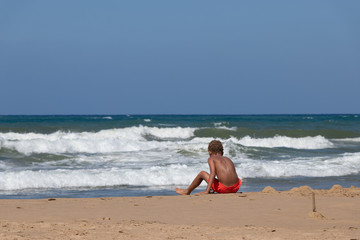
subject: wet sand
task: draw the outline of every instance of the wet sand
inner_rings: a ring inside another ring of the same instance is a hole
[[[134,197],[66,199],[10,200],[0,200],[0,240],[45,239],[215,239],[334,239],[360,240],[360,188],[351,187],[345,189],[338,185],[329,190],[314,190],[305,186],[287,191],[279,192],[270,187],[265,188],[262,192],[250,193],[222,194],[214,194],[199,196],[164,196]],[[316,212],[313,212],[313,205],[312,192],[315,192],[315,202]]]

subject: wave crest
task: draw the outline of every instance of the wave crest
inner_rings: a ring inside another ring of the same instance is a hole
[[[334,147],[334,144],[322,136],[294,138],[283,136],[277,136],[270,138],[253,138],[249,136],[246,136],[240,139],[232,138],[232,142],[233,141],[244,146],[251,147],[256,147],[277,148],[282,147],[298,149],[319,149],[330,148]]]
[[[27,133],[0,133],[0,147],[11,149],[27,155],[34,153],[50,153],[54,154],[65,153],[100,153],[121,152],[147,150],[153,149],[159,146],[155,141],[147,141],[146,137],[162,140],[175,139],[188,139],[194,136],[195,128],[163,128],[141,126],[137,127],[132,127],[128,128],[103,130],[98,132],[64,132],[58,131],[51,134]]]

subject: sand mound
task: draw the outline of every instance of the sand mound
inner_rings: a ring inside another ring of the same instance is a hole
[[[353,186],[351,186],[348,190],[349,193],[355,195],[360,195],[360,188],[357,188]]]
[[[277,193],[277,191],[273,188],[270,186],[265,187],[262,191],[262,193]]]
[[[310,194],[314,191],[313,190],[311,187],[307,186],[301,186],[299,189],[299,191],[303,194]]]
[[[307,186],[303,186],[298,188],[296,187],[292,188],[290,191],[286,192],[292,194],[297,194],[303,196],[310,196],[313,192],[317,194],[316,195],[320,196],[321,195],[340,195],[348,197],[353,197],[360,196],[360,188],[355,188],[357,187],[352,186],[349,188],[344,188],[340,185],[334,185],[331,189],[327,190],[325,189],[321,189],[313,190],[311,187]]]
[[[298,188],[296,187],[290,190],[290,193],[295,193],[305,196],[305,195],[309,195],[314,192],[312,188],[308,186],[302,186]]]
[[[340,185],[334,185],[329,191],[329,193],[343,193],[344,191],[343,187]]]
[[[357,187],[352,186],[349,188],[344,188],[340,185],[334,185],[328,192],[329,194],[342,195],[348,197],[352,197],[359,196],[360,194],[360,188],[355,188]]]

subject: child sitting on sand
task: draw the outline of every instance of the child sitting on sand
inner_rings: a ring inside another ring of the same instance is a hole
[[[236,193],[240,187],[241,181],[236,172],[235,167],[232,161],[228,158],[223,156],[223,147],[221,141],[214,140],[209,143],[208,147],[208,151],[210,156],[208,162],[210,169],[210,174],[202,170],[195,178],[188,188],[186,189],[175,188],[176,193],[183,195],[190,195],[191,192],[200,185],[203,180],[208,183],[206,191],[198,193],[201,194],[209,194],[211,187],[215,192],[222,193]]]

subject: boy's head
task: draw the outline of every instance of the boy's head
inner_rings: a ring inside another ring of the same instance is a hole
[[[217,140],[214,140],[210,142],[208,146],[208,151],[212,153],[213,154],[221,153],[219,154],[223,155],[223,147],[221,142]]]

